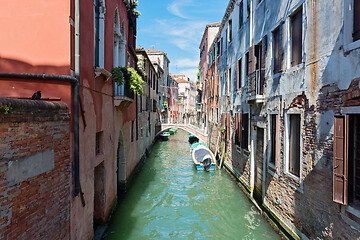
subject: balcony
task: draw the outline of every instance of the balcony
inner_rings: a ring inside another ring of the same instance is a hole
[[[264,88],[264,80],[265,70],[262,70],[258,69],[253,73],[248,76],[248,80],[246,86],[246,93],[247,93],[246,97],[247,101],[254,101],[257,103],[262,103],[265,101]]]
[[[125,82],[126,83],[120,86],[115,82],[114,83],[114,106],[117,107],[128,107],[133,101],[134,103],[134,94],[130,89],[130,87],[126,80]]]

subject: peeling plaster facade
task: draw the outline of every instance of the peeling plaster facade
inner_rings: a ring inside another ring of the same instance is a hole
[[[212,76],[219,79],[219,108],[224,120],[230,116],[229,124],[222,122],[223,126],[230,127],[225,164],[240,180],[252,198],[259,202],[282,226],[292,237],[311,238],[355,239],[360,237],[360,213],[355,200],[351,201],[351,188],[357,188],[357,183],[351,183],[351,176],[356,175],[358,171],[344,165],[343,178],[339,177],[342,201],[338,199],[339,189],[337,185],[339,163],[334,160],[339,152],[334,144],[336,136],[334,126],[349,127],[356,133],[345,132],[345,138],[351,143],[343,151],[345,162],[351,166],[359,159],[359,129],[357,120],[360,113],[360,41],[353,40],[354,8],[355,0],[295,0],[291,1],[275,0],[230,0],[219,29],[210,50],[216,51]],[[346,125],[337,125],[336,119],[349,119]],[[210,135],[210,146],[215,146],[217,138]],[[348,175],[350,181],[341,183]]]

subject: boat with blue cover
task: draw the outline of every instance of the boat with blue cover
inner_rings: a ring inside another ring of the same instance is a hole
[[[215,157],[211,150],[208,148],[206,144],[198,143],[196,143],[191,146],[191,156],[197,170],[200,171],[214,171],[215,169],[216,164]]]

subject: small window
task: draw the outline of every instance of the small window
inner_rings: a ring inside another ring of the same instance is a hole
[[[282,47],[282,25],[280,25],[277,29],[273,31],[273,50],[274,62],[274,66],[273,70],[274,74],[278,73],[282,71],[282,64],[283,60]]]
[[[302,8],[296,12],[291,18],[292,34],[292,42],[291,40],[292,46],[292,55],[291,66],[299,65],[302,61]]]
[[[96,134],[95,149],[96,156],[102,154],[103,152],[103,132],[101,131],[102,132],[97,132]]]
[[[247,150],[248,148],[248,119],[249,115],[247,114],[241,114],[240,132],[241,138],[241,145],[240,143],[241,148]]]
[[[243,23],[243,1],[241,1],[239,5],[239,27],[241,30]]]
[[[135,141],[134,140],[134,121],[132,121],[131,124],[131,142]]]
[[[249,71],[249,52],[245,54],[245,82],[247,82],[248,75],[250,74]]]
[[[231,42],[232,40],[232,20],[230,19],[228,23],[228,41]]]
[[[221,38],[221,55],[223,55],[223,38]]]
[[[289,139],[288,146],[288,154],[289,158],[288,165],[288,171],[292,174],[300,178],[300,139],[301,119],[301,115],[299,114],[289,114],[288,117],[289,117],[289,121],[288,138]]]
[[[353,41],[355,41],[360,40],[360,0],[354,0],[354,13],[353,30]]]
[[[242,85],[241,77],[242,75],[242,59],[239,59],[237,62],[237,67],[236,74],[237,72],[236,81],[236,90],[240,89]]]
[[[278,119],[278,115],[274,114],[271,114],[270,117],[270,136],[269,134],[270,140],[270,154],[269,163],[275,166],[275,167],[277,166],[278,150],[278,136],[279,132]]]

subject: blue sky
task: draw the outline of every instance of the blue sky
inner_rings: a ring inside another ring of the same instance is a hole
[[[217,22],[221,21],[227,6],[229,0],[139,0],[138,9],[142,15],[138,18],[137,35],[137,46],[147,49],[154,49],[163,51],[167,53],[170,60],[170,72],[173,74],[184,74],[192,79],[192,81],[196,81],[197,69],[199,62],[199,46],[206,24]]]

